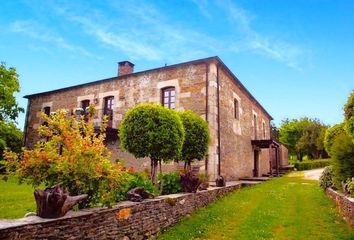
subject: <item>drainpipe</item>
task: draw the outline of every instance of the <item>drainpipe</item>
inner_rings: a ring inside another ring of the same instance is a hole
[[[218,176],[222,175],[221,174],[221,139],[220,122],[220,92],[219,87],[220,89],[219,71],[219,64],[217,64],[217,116],[218,134]]]
[[[206,79],[206,98],[205,115],[205,119],[208,123],[208,104],[209,92],[208,87],[209,89],[209,80],[208,76],[209,70],[209,65],[207,61],[205,64],[206,73],[205,71],[206,77],[205,75]],[[205,158],[205,170],[206,176],[208,173],[208,153],[207,156]]]
[[[25,146],[26,148],[27,136],[28,121],[29,115],[30,101],[32,100],[28,99],[27,105],[25,118],[24,129],[24,133],[23,146]]]

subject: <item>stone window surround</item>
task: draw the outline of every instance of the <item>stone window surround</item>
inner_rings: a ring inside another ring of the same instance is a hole
[[[175,89],[175,110],[184,110],[179,107],[180,106],[179,102],[180,92],[180,88],[178,79],[171,79],[169,80],[161,81],[157,83],[157,89],[156,98],[161,105],[162,103],[162,90],[169,87],[174,87]]]
[[[241,101],[241,97],[237,94],[234,92],[232,92],[233,95],[233,99],[231,103],[232,109],[234,109],[235,112],[234,106],[235,108],[235,100],[239,101],[238,102],[238,118],[235,118],[234,116],[234,120],[236,121],[240,121],[242,113],[244,112],[242,112]]]
[[[262,118],[262,138],[265,139],[267,138],[267,133],[265,120]]]

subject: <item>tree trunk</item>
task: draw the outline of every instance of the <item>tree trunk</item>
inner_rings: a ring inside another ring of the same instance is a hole
[[[156,186],[156,174],[157,170],[158,160],[156,159],[151,158],[151,170],[150,174],[152,183]]]
[[[34,193],[35,198],[37,206],[37,216],[44,218],[56,218],[64,216],[69,210],[71,210],[74,205],[85,200],[88,196],[87,194],[83,194],[78,196],[69,196],[67,192],[64,189],[64,187],[61,183],[52,187],[46,188],[44,191],[40,189],[36,189]]]

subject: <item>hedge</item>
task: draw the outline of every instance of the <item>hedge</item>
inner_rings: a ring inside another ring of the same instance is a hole
[[[295,168],[300,171],[304,170],[308,170],[312,169],[321,168],[331,165],[331,160],[329,159],[325,159],[321,160],[312,160],[300,162],[296,162],[294,165]]]

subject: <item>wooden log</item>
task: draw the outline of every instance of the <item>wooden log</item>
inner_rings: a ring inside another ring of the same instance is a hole
[[[85,200],[88,196],[87,194],[83,194],[78,196],[70,196],[65,190],[63,184],[60,184],[47,188],[44,190],[36,189],[34,193],[35,198],[37,207],[37,216],[44,218],[56,218],[64,216],[69,210],[71,210],[74,205]]]
[[[154,195],[146,191],[144,187],[137,187],[128,191],[127,195],[127,199],[134,202],[140,202],[144,200],[144,199],[153,198],[154,198]]]

